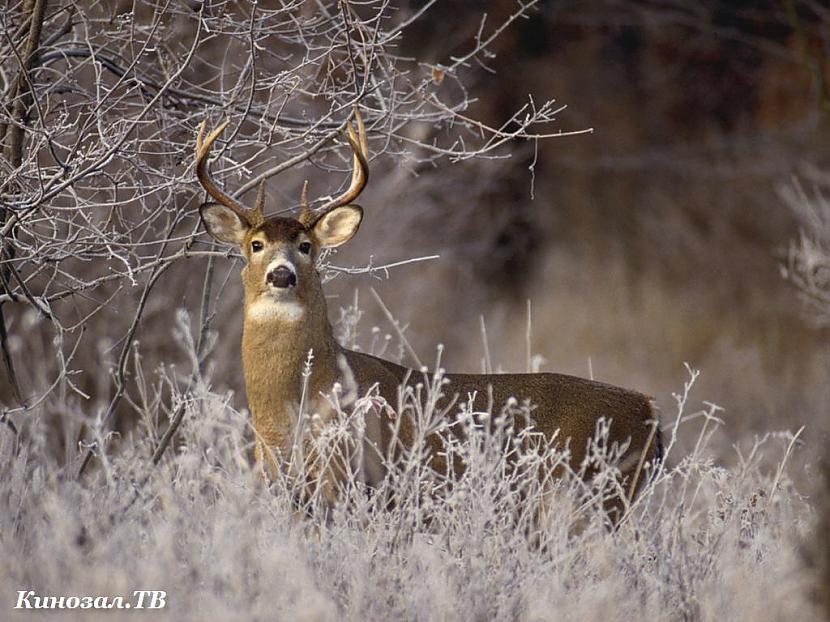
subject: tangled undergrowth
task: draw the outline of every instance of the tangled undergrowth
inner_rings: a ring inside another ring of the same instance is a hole
[[[0,514],[2,618],[31,619],[32,612],[13,610],[19,589],[43,595],[130,595],[135,590],[165,590],[167,604],[153,619],[196,620],[806,620],[820,616],[810,596],[812,578],[799,549],[812,530],[815,512],[788,476],[788,460],[798,444],[798,434],[778,433],[737,445],[735,466],[719,466],[708,449],[713,436],[724,433],[715,405],[696,412],[689,404],[695,371],[676,398],[676,410],[662,413],[667,452],[665,464],[650,465],[640,496],[628,503],[618,528],[609,530],[603,500],[621,491],[615,457],[620,448],[604,444],[605,425],[599,425],[590,456],[593,478],[567,471],[556,481],[539,476],[565,457],[540,445],[532,434],[512,442],[511,420],[528,412],[516,403],[498,413],[473,413],[461,402],[452,407],[467,431],[467,440],[448,442],[444,450],[467,466],[463,476],[450,481],[423,467],[424,443],[395,458],[396,466],[378,490],[366,490],[356,473],[341,489],[342,504],[327,509],[318,493],[286,478],[267,486],[249,460],[252,435],[247,417],[230,406],[230,397],[212,390],[200,376],[177,398],[185,413],[177,442],[156,466],[151,458],[168,418],[161,395],[179,386],[164,369],[140,391],[140,424],[124,438],[100,438],[99,467],[80,480],[75,477],[82,450],[56,456],[43,415],[31,414],[17,434],[0,432]],[[402,408],[425,433],[445,416],[434,407],[442,383],[437,379],[401,396]],[[336,439],[360,433],[355,413],[344,413],[321,437],[320,456],[338,445]],[[681,456],[676,441],[683,428],[697,429],[695,448]],[[136,615],[128,611],[97,612],[101,619],[115,620]],[[69,439],[79,419],[63,404]],[[63,611],[67,619],[84,619],[89,612]],[[41,413],[63,406],[52,402],[41,407]]]

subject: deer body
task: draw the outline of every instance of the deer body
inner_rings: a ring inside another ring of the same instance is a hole
[[[302,397],[301,371],[309,350],[313,353],[313,367],[306,393],[310,398],[305,411],[321,414],[324,426],[326,413],[332,414],[323,396],[330,394],[336,382],[342,387],[341,407],[350,408],[355,396],[364,396],[374,389],[392,409],[397,408],[400,386],[425,381],[422,373],[370,355],[341,347],[336,341],[328,324],[324,333],[325,339],[316,339],[302,327],[278,322],[254,322],[246,318],[243,330],[242,358],[249,404],[258,438],[257,455],[270,471],[279,467],[273,457],[290,455],[296,432],[298,407]],[[651,402],[646,395],[591,380],[556,373],[516,374],[449,374],[443,375],[446,381],[438,409],[456,396],[463,400],[475,395],[472,405],[476,412],[497,411],[511,398],[533,404],[532,419],[538,431],[563,446],[569,444],[571,466],[577,470],[585,456],[586,444],[595,434],[599,418],[611,419],[609,442],[629,445],[631,460],[624,461],[622,474],[631,480],[642,456],[651,461],[658,457],[658,442],[652,438],[652,426],[657,421]],[[382,455],[388,455],[391,421],[381,413],[375,413],[377,419],[367,423],[367,438]],[[381,464],[362,465],[366,483],[377,484],[384,474]],[[412,430],[404,426],[400,434],[405,444]],[[439,459],[435,469],[443,471],[445,466]],[[436,437],[433,449],[438,451],[440,441]],[[375,456],[375,451],[365,451],[367,457]]]
[[[384,476],[382,456],[390,455],[391,444],[412,442],[412,423],[401,422],[396,438],[392,433],[401,387],[425,381],[423,374],[382,359],[343,348],[334,338],[315,261],[321,249],[341,245],[353,237],[362,219],[362,208],[351,204],[368,180],[364,131],[358,114],[359,136],[348,123],[348,139],[354,153],[354,171],[350,188],[315,215],[308,209],[304,191],[301,218],[263,217],[264,192],[261,186],[256,208],[250,210],[222,191],[213,181],[206,164],[211,144],[226,126],[222,125],[204,140],[201,131],[197,143],[197,173],[202,184],[220,204],[208,204],[200,212],[208,232],[217,240],[239,246],[247,263],[241,274],[245,290],[242,358],[247,395],[256,434],[256,454],[266,473],[273,476],[282,468],[306,469],[309,462],[287,460],[303,441],[303,434],[320,432],[335,412],[331,396],[336,385],[340,408],[351,409],[359,398],[372,394],[379,407],[366,410],[363,441],[367,446],[358,471],[370,486]],[[650,399],[642,394],[593,381],[560,374],[542,373],[534,374],[448,374],[443,389],[443,404],[457,396],[464,401],[472,398],[474,410],[498,413],[510,397],[533,404],[532,421],[550,442],[569,446],[572,466],[579,467],[600,418],[611,420],[609,441],[625,448],[620,467],[632,493],[644,478],[638,477],[644,461],[660,459],[659,435]],[[325,496],[334,501],[337,479],[345,470],[333,468],[330,473],[300,473],[323,483]],[[430,463],[438,472],[446,468],[439,457],[440,438],[428,438],[435,451]],[[315,413],[311,424],[300,419],[300,412]],[[312,358],[310,375],[302,374],[310,353]]]

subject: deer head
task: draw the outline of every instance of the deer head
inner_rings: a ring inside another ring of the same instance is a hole
[[[272,319],[299,320],[307,310],[323,305],[321,282],[315,265],[321,249],[341,246],[355,235],[362,219],[362,207],[352,204],[368,182],[368,170],[365,127],[356,108],[354,114],[358,127],[357,134],[349,120],[347,138],[353,152],[353,170],[351,184],[345,192],[328,202],[318,210],[311,211],[307,198],[307,182],[303,188],[300,218],[277,216],[266,218],[263,213],[265,198],[263,181],[260,186],[255,205],[251,210],[222,190],[212,177],[207,165],[211,146],[230,122],[226,121],[205,137],[205,122],[200,128],[196,143],[196,174],[202,185],[217,204],[207,204],[200,209],[200,216],[208,233],[216,240],[239,247],[246,263],[242,275],[245,292],[246,319],[254,321]]]

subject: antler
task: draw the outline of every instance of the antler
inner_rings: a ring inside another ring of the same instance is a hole
[[[347,128],[347,138],[353,152],[353,165],[352,178],[349,188],[344,192],[321,207],[314,217],[309,208],[307,198],[307,181],[304,185],[301,202],[301,221],[309,222],[334,209],[351,203],[359,196],[367,184],[369,175],[369,168],[367,158],[368,152],[365,126],[356,105],[352,114],[357,122],[358,129],[356,133],[350,119]]]
[[[206,137],[204,137],[206,121],[201,123],[197,137],[195,155],[197,177],[204,188],[216,201],[233,211],[250,226],[256,226],[262,223],[263,219],[262,210],[264,203],[263,187],[261,185],[255,209],[249,209],[240,202],[226,193],[217,184],[210,173],[207,163],[212,145],[228,125],[230,121],[226,120]]]

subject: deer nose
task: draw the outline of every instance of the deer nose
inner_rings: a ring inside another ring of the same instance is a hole
[[[295,286],[297,281],[296,276],[290,269],[284,266],[280,266],[268,272],[266,276],[266,282],[274,287],[281,288],[286,288],[291,286]]]

